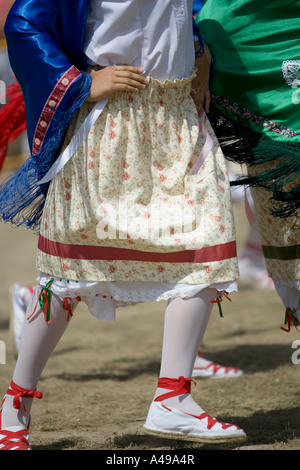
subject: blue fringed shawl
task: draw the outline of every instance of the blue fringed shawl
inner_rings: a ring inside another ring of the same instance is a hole
[[[48,184],[40,187],[37,183],[47,172],[59,154],[66,131],[74,114],[80,107],[90,93],[91,77],[86,73],[87,65],[84,60],[83,47],[85,23],[91,0],[16,0],[8,16],[5,29],[9,55],[11,64],[24,96],[28,137],[32,155],[18,170],[0,185],[0,219],[15,226],[24,225],[38,232],[41,217],[48,188]]]
[[[90,85],[90,77],[87,75],[80,80],[80,87],[77,87],[78,92],[78,96],[71,107],[66,111],[56,111],[51,123],[51,135],[47,136],[43,145],[40,151],[25,161],[21,167],[0,185],[0,209],[1,217],[4,222],[10,222],[14,226],[24,225],[38,233],[45,200],[50,182],[41,186],[38,183],[50,168],[57,157],[66,131],[73,116],[85,100],[89,93]]]

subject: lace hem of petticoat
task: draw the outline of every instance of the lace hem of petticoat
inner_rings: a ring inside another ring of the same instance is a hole
[[[217,289],[220,293],[225,291],[229,293],[238,291],[237,285],[237,281],[231,281],[222,283],[194,285],[196,284],[169,284],[150,282],[129,282],[125,281],[109,282],[102,282],[70,281],[61,279],[42,273],[38,276],[38,281],[41,286],[45,286],[53,279],[50,290],[59,297],[63,299],[67,297],[74,299],[78,297],[87,304],[90,312],[99,319],[105,319],[109,321],[115,320],[115,309],[119,307],[131,306],[139,303],[165,300],[165,301],[176,298],[188,298],[192,297],[202,290],[208,287]]]

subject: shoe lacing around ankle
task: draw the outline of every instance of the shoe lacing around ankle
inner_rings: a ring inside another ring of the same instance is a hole
[[[222,422],[216,419],[207,414],[207,413],[204,412],[199,415],[195,415],[187,413],[184,413],[195,418],[202,420],[206,418],[207,418],[207,428],[210,429],[216,424],[220,424],[222,428],[222,429],[226,429],[230,427],[234,427],[237,429],[241,429],[236,425]]]
[[[21,398],[35,398],[42,399],[43,395],[42,392],[40,392],[36,390],[29,390],[21,387],[16,384],[12,381],[10,385],[10,387],[7,391],[7,395],[10,395],[14,397],[13,402],[13,407],[16,409],[20,409],[21,405]],[[24,411],[26,412],[26,408],[23,402]]]
[[[164,377],[158,379],[158,387],[172,390],[172,391],[161,395],[155,398],[154,401],[162,401],[168,398],[174,397],[179,395],[186,394],[191,392],[191,385],[192,381],[196,386],[196,382],[194,380],[181,376],[177,379],[173,378],[168,378]],[[207,419],[207,428],[210,429],[215,425],[219,423],[222,427],[222,429],[226,429],[230,427],[235,427],[236,429],[240,429],[239,427],[233,424],[227,423],[222,422],[212,417],[204,412],[199,415],[196,415],[185,412],[182,413],[201,420]],[[173,411],[166,407],[162,404],[163,407],[168,410]]]
[[[173,391],[169,392],[156,397],[154,401],[161,401],[173,397],[184,394],[191,393],[191,385],[192,381],[196,386],[196,382],[194,380],[181,376],[177,379],[164,377],[159,378],[158,383],[158,387],[164,389],[169,389]]]

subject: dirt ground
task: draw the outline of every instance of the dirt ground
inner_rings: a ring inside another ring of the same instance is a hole
[[[35,400],[32,412],[31,439],[34,450],[104,450],[127,451],[150,450],[300,450],[300,397],[299,380],[300,364],[292,363],[293,341],[300,340],[300,331],[283,332],[279,327],[283,324],[284,312],[281,302],[275,292],[262,290],[240,282],[240,292],[231,296],[232,302],[223,302],[223,319],[215,306],[205,339],[205,350],[208,357],[219,363],[243,368],[244,375],[236,379],[197,379],[197,386],[193,388],[194,397],[208,413],[224,421],[236,423],[246,431],[248,438],[246,444],[239,446],[200,445],[193,443],[167,440],[144,435],[142,428],[155,388],[159,369],[165,303],[157,303],[119,309],[115,323],[100,322],[91,316],[84,305],[79,305],[67,331],[44,370],[38,389],[44,393],[44,400]],[[4,395],[11,378],[15,363],[15,355],[10,333],[10,309],[9,288],[13,283],[34,284],[38,274],[35,268],[35,256],[37,237],[27,229],[13,229],[8,225],[0,223],[0,340],[6,343],[6,364],[0,364],[0,396]],[[239,253],[249,225],[242,206],[235,207]],[[6,170],[1,177],[7,176]]]

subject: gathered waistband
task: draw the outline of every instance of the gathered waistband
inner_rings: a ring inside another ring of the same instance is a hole
[[[143,96],[147,96],[147,100],[149,98],[149,94],[158,93],[164,93],[168,90],[175,90],[179,93],[178,98],[182,98],[183,95],[188,95],[191,90],[191,84],[196,76],[196,68],[194,68],[190,76],[181,79],[169,80],[167,79],[163,81],[156,79],[151,76],[146,76],[149,82],[149,86],[144,90],[141,91],[141,93],[135,93]],[[123,94],[127,96],[133,93],[127,91],[121,91],[114,94],[119,96]],[[94,70],[100,70],[104,68],[104,67],[98,65],[91,68]],[[172,97],[174,100],[174,93]]]

